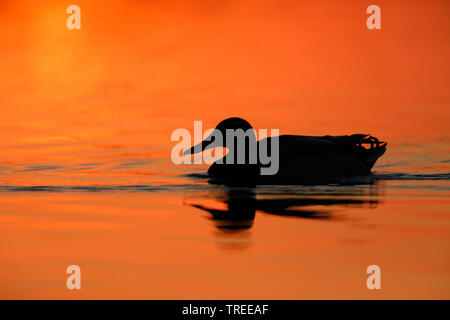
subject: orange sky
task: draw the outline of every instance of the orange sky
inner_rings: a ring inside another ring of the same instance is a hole
[[[280,128],[280,133],[321,134],[371,133],[396,145],[398,141],[432,139],[449,140],[450,30],[450,1],[375,1],[381,8],[382,30],[372,31],[365,27],[367,1],[227,1],[219,3],[210,1],[118,1],[40,1],[3,0],[0,4],[0,151],[2,163],[34,160],[68,158],[86,149],[102,152],[112,149],[171,146],[170,133],[178,127],[192,128],[194,120],[203,120],[209,128],[228,116],[240,116],[247,119],[257,128]],[[74,3],[82,8],[82,30],[68,30],[65,25],[67,6]]]

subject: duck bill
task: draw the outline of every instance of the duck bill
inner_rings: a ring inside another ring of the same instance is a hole
[[[190,155],[199,153],[211,148],[212,146],[212,135],[210,135],[210,136],[201,142],[197,144],[183,152],[183,155]]]

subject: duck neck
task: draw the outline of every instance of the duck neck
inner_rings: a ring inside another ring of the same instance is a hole
[[[245,131],[239,129],[237,130],[227,130],[224,140],[224,145],[228,150],[228,152],[224,158],[224,164],[252,165],[258,165],[258,143],[256,140],[256,136],[253,129]]]

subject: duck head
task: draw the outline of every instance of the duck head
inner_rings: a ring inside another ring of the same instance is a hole
[[[187,150],[182,154],[184,155],[195,154],[212,148],[219,147],[225,147],[230,145],[227,142],[227,132],[240,130],[256,141],[256,137],[253,131],[253,129],[249,122],[241,118],[236,117],[232,117],[224,120],[219,123],[214,129],[213,133],[201,142]],[[218,135],[222,137],[222,139],[217,139]]]

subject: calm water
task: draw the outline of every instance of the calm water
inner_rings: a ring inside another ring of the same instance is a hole
[[[450,298],[450,112],[450,41],[450,1],[384,1],[381,30],[366,29],[367,1],[279,1],[271,0],[203,1],[181,0],[172,1],[76,0],[82,11],[81,30],[67,30],[67,2],[46,0],[0,0],[0,298],[180,298],[225,299],[370,298]],[[233,115],[247,119],[255,129],[280,129],[280,134],[325,135],[368,133],[388,142],[388,151],[376,165],[372,176],[337,181],[333,185],[301,186],[262,186],[251,189],[230,189],[208,183],[204,176],[205,166],[175,166],[170,162],[171,134],[177,128],[193,129],[194,120],[202,120],[204,130]],[[66,268],[73,264],[81,266],[82,290],[66,290]],[[366,289],[367,266],[380,265],[382,291]]]
[[[65,164],[61,163],[41,164],[26,163],[2,167],[2,183],[0,187],[1,269],[0,285],[2,298],[285,298],[450,298],[450,174],[446,173],[448,161],[444,146],[435,143],[434,148],[415,146],[393,148],[381,159],[372,176],[343,180],[332,185],[302,186],[264,186],[235,189],[208,183],[203,174],[205,167],[176,167],[161,156],[147,161],[137,160],[118,163]],[[82,290],[75,292],[65,289],[65,268],[72,264],[80,265],[82,272]],[[366,267],[373,264],[380,265],[382,273],[382,290],[372,291],[366,288]]]

